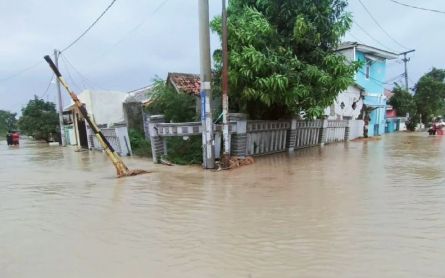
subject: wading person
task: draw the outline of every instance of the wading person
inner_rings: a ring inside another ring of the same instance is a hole
[[[15,145],[19,145],[19,139],[20,137],[18,132],[16,131],[14,132],[13,132],[11,136],[12,138],[12,144]]]

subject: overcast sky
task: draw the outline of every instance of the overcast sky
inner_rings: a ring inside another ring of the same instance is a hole
[[[125,92],[148,85],[157,76],[165,79],[168,72],[184,72],[199,73],[198,24],[197,0],[117,0],[115,4],[96,26],[74,46],[64,53],[65,58],[60,60],[60,67],[66,79],[77,93],[86,88],[96,89],[117,90]],[[54,83],[50,84],[51,72],[42,57],[47,54],[52,54],[54,48],[62,49],[66,46],[92,23],[112,0],[78,0],[74,1],[62,0],[24,0],[18,1],[0,0],[0,109],[18,112],[34,95],[56,102],[56,88]],[[420,76],[434,67],[445,68],[445,38],[442,31],[445,26],[445,14],[426,12],[397,5],[389,0],[361,0],[391,37],[407,48],[416,49],[409,64],[410,83],[411,87]],[[344,40],[357,41],[398,52],[405,50],[379,29],[357,0],[351,0],[348,9],[352,14],[356,23]],[[398,0],[406,3],[445,11],[445,0]],[[399,61],[389,62],[387,80],[390,80],[403,72],[403,64]],[[221,5],[220,0],[210,0],[211,17],[220,13]],[[22,70],[39,62],[42,62],[19,76],[10,77]],[[212,36],[212,48],[218,47],[218,38]],[[369,38],[358,26],[366,30],[374,39]],[[68,99],[64,93],[64,104],[68,103]]]

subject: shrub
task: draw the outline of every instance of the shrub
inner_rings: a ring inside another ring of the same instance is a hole
[[[139,131],[134,129],[130,129],[129,132],[130,142],[132,149],[133,153],[138,156],[147,157],[151,157],[152,153],[151,146],[150,142],[146,140],[144,134],[143,134]]]

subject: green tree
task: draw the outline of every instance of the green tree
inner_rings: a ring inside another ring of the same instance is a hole
[[[2,110],[0,110],[0,136],[2,136],[9,130],[13,130],[17,128],[17,124],[16,113],[12,113],[8,111]]]
[[[321,116],[325,108],[332,104],[339,93],[353,83],[353,77],[360,64],[347,62],[345,57],[338,55],[335,51],[342,37],[351,25],[351,15],[345,12],[347,0],[323,0],[319,1],[307,0],[229,0],[228,19],[229,38],[228,42],[230,67],[229,75],[230,85],[230,110],[246,112],[253,118],[274,119],[291,116],[303,110],[311,117]],[[216,17],[211,24],[212,29],[221,36],[221,17]],[[215,51],[216,70],[221,71],[221,50]]]
[[[394,95],[390,98],[389,104],[394,107],[394,108],[397,112],[397,115],[403,117],[407,114],[411,115],[409,116],[414,116],[417,112],[417,108],[414,99],[413,95],[412,95],[397,84],[395,84],[395,86],[393,90]]]
[[[22,110],[22,115],[18,121],[18,125],[21,131],[26,134],[32,136],[37,140],[45,140],[49,141],[52,136],[56,135],[59,131],[59,124],[58,115],[56,111],[55,104],[51,102],[46,102],[42,99],[39,99],[36,95],[34,99],[30,100],[26,106]]]
[[[414,97],[416,104],[417,108],[417,112],[421,115],[421,119],[423,123],[427,123],[435,116],[443,116],[445,112],[445,70],[433,68],[430,72],[421,77],[415,87],[415,93]]]
[[[161,114],[165,116],[167,121],[178,122],[188,122],[196,120],[198,116],[196,112],[196,101],[195,97],[183,93],[179,93],[172,87],[167,85],[165,81],[161,80],[156,80],[153,90],[153,94],[149,105],[146,109],[146,111],[153,115],[157,114]]]

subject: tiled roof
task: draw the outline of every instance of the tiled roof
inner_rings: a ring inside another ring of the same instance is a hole
[[[200,79],[199,75],[195,74],[175,73],[169,73],[167,79],[168,82],[175,87],[175,88],[178,92],[182,92],[190,95],[199,96],[200,92]]]

